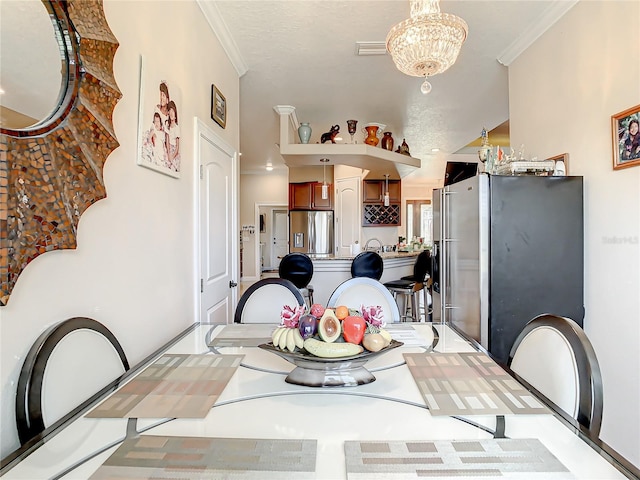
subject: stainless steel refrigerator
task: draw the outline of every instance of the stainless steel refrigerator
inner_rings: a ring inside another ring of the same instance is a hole
[[[290,211],[290,236],[289,249],[291,253],[296,252],[319,255],[326,255],[334,253],[334,220],[333,211]]]
[[[499,362],[507,363],[510,348],[526,323],[538,314],[548,313],[569,317],[582,326],[584,314],[583,271],[583,177],[497,176],[482,174],[433,191],[434,232],[433,297],[434,322],[443,321],[486,348]]]

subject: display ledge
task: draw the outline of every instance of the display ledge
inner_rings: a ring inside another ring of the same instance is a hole
[[[304,144],[292,143],[290,139],[290,131],[298,124],[294,106],[275,106],[274,110],[280,115],[280,153],[288,167],[307,166],[315,166],[320,165],[320,157],[329,159],[328,165],[345,165],[368,170],[384,170],[392,166],[396,169],[401,179],[422,166],[420,159],[364,144],[334,144],[330,143],[320,144]]]
[[[320,255],[316,256],[313,254],[309,254],[313,262],[314,261],[332,261],[341,260],[352,261],[355,257],[355,255]],[[419,255],[420,251],[414,251],[412,252],[392,252],[380,253],[380,256],[384,259],[382,260],[389,259],[406,258],[415,257]]]

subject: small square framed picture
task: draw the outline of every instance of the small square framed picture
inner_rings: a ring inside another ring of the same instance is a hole
[[[211,118],[217,123],[224,129],[226,125],[226,100],[224,96],[215,85],[212,84],[211,93]]]
[[[612,116],[613,169],[619,169],[640,165],[640,104]]]

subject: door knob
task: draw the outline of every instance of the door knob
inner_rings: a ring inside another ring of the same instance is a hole
[[[229,288],[232,288],[237,286],[238,285],[235,281],[231,280],[229,282]]]

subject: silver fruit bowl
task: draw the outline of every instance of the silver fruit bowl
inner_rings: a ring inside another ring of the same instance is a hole
[[[403,342],[392,340],[388,346],[377,352],[371,352],[366,350],[359,354],[354,356],[334,358],[325,358],[312,355],[303,350],[294,352],[286,351],[274,346],[272,342],[259,345],[259,348],[269,351],[283,358],[296,366],[284,380],[288,383],[314,387],[356,386],[374,382],[376,377],[363,366],[370,359],[403,345]]]

